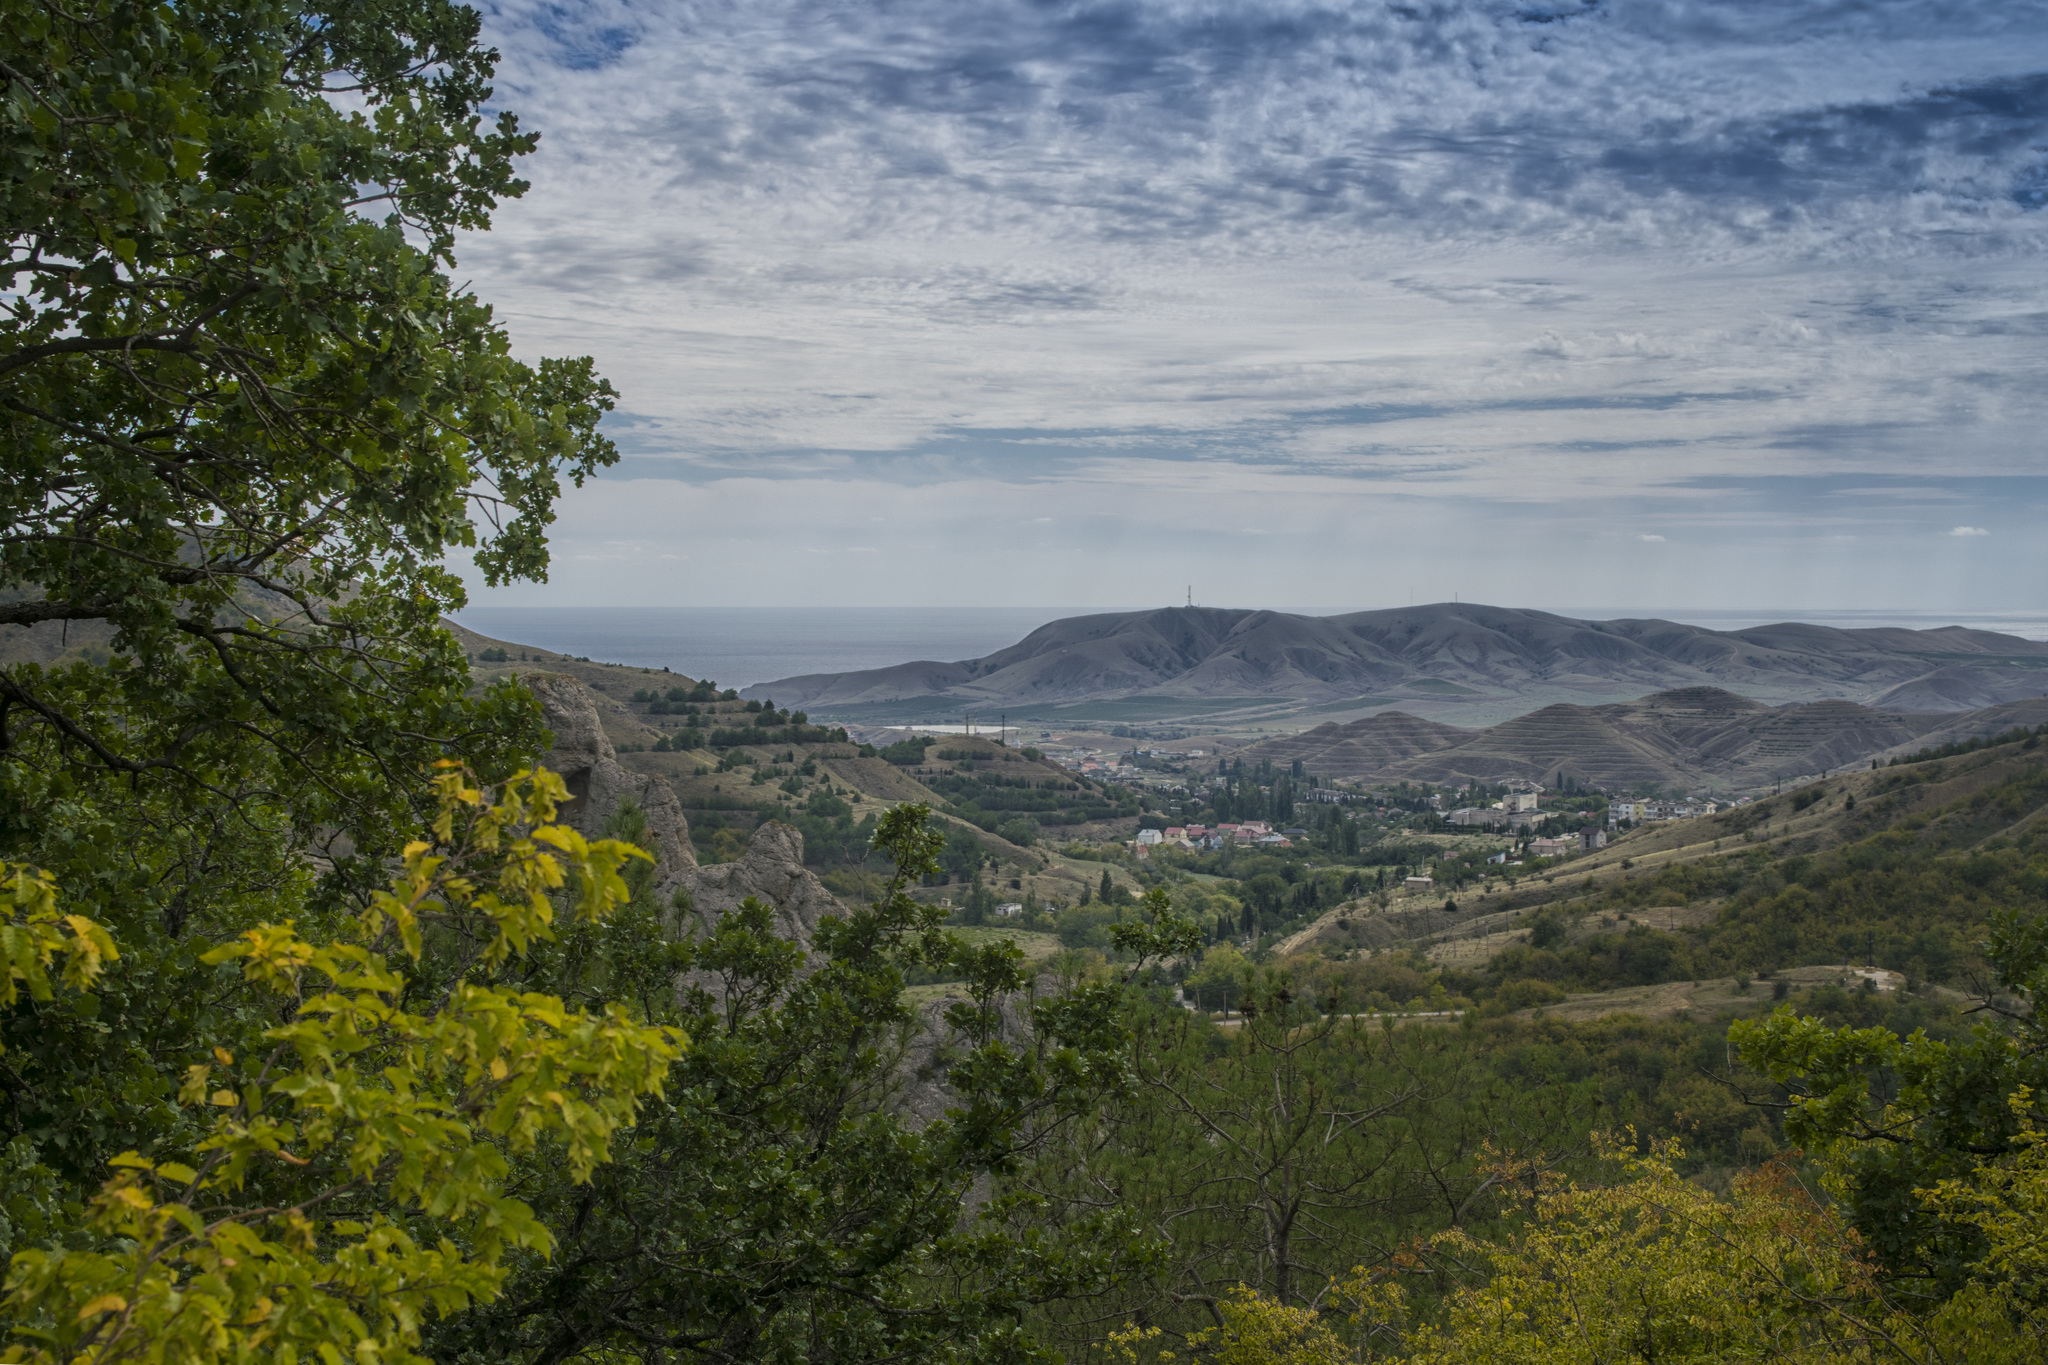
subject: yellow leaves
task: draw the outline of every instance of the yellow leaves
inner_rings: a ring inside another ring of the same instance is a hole
[[[2048,1130],[2044,1130],[2035,1111],[2035,1091],[2022,1084],[2007,1100],[2020,1124],[2012,1152],[1980,1165],[1967,1179],[1942,1180],[1935,1189],[1918,1191],[1931,1209],[1982,1234],[1985,1254],[1976,1266],[1984,1281],[1944,1310],[1942,1328],[1963,1340],[1984,1337],[1988,1324],[1995,1339],[1997,1324],[2021,1323],[2036,1340],[2048,1335]],[[2022,1358],[1973,1348],[1972,1357],[1986,1361]]]
[[[69,989],[88,992],[107,964],[120,956],[111,937],[101,925],[81,915],[57,913],[54,881],[42,870],[0,862],[0,1008],[12,1007],[24,986],[37,1001],[53,998],[50,969],[59,957],[64,960],[58,976]]]
[[[389,931],[416,957],[425,920],[466,916],[499,961],[549,931],[555,893],[577,878],[580,914],[600,917],[628,896],[619,868],[641,851],[546,824],[567,792],[552,773],[524,773],[493,793],[452,768],[433,779],[442,804],[433,842],[411,843],[391,885],[361,922],[365,942],[314,943],[289,922],[259,925],[205,956],[208,962],[240,961],[243,977],[291,1000],[290,1021],[265,1033],[279,1049],[239,1091],[211,1076],[236,1061],[225,1047],[186,1068],[177,1098],[214,1111],[201,1167],[124,1153],[92,1202],[89,1220],[109,1252],[26,1250],[15,1259],[2,1311],[13,1320],[85,1324],[24,1349],[0,1348],[0,1360],[135,1362],[318,1359],[351,1362],[416,1360],[420,1301],[449,1313],[498,1291],[501,1256],[516,1246],[547,1253],[553,1238],[526,1205],[504,1193],[508,1152],[555,1139],[578,1180],[609,1156],[609,1139],[655,1093],[689,1041],[678,1029],[638,1024],[620,1008],[586,1014],[550,996],[477,986],[458,977],[424,1014],[410,1011],[406,974],[387,963],[376,942]],[[114,948],[89,922],[56,916],[54,887],[40,872],[9,871],[14,915],[1,927],[14,983],[48,990],[40,970],[67,952],[88,980]],[[383,1218],[316,1226],[298,1208],[251,1212],[219,1200],[270,1158],[290,1164],[311,1183],[307,1206],[357,1179],[374,1183],[391,1206],[445,1225],[449,1234],[426,1247]],[[319,1191],[320,1153],[335,1155],[335,1187]]]
[[[550,823],[567,790],[559,777],[544,770],[523,771],[493,791],[475,784],[467,771],[451,765],[432,781],[440,806],[432,825],[435,841],[413,841],[403,850],[403,870],[389,891],[378,893],[361,918],[362,934],[370,943],[395,930],[402,950],[416,961],[423,950],[422,923],[438,919],[482,920],[492,932],[482,960],[493,967],[525,951],[533,940],[552,938],[553,896],[574,876],[580,884],[575,913],[585,920],[600,920],[631,894],[619,871],[629,859],[650,857],[632,845],[613,840],[590,841],[571,828]],[[466,875],[478,863],[489,865],[488,879]]]
[[[1879,1294],[1854,1236],[1776,1164],[1740,1177],[1724,1199],[1680,1176],[1673,1163],[1681,1156],[1674,1143],[1638,1157],[1631,1148],[1617,1153],[1622,1179],[1607,1187],[1553,1181],[1538,1194],[1530,1222],[1504,1242],[1484,1242],[1456,1230],[1435,1240],[1463,1260],[1491,1269],[1487,1283],[1453,1293],[1443,1322],[1421,1331],[1414,1342],[1417,1365],[1588,1365],[1618,1358],[1700,1363],[1766,1358],[1795,1362],[1879,1358],[1862,1347],[1847,1357],[1837,1348],[1845,1340],[1867,1343],[1898,1331],[1897,1315]]]
[[[1234,1288],[1215,1305],[1225,1325],[1192,1334],[1188,1341],[1218,1365],[1347,1365],[1355,1358],[1347,1345],[1314,1310],[1283,1305],[1248,1288]]]
[[[1142,1360],[1168,1365],[1175,1359],[1174,1353],[1150,1344],[1164,1334],[1160,1327],[1140,1327],[1128,1323],[1124,1329],[1111,1332],[1108,1337],[1108,1347],[1114,1358],[1135,1365]]]
[[[281,924],[259,924],[232,941],[206,953],[201,960],[210,964],[241,958],[245,978],[284,993],[295,993],[299,979],[316,957],[316,947],[297,936],[294,920]]]

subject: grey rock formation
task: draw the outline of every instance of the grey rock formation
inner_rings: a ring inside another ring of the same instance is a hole
[[[802,835],[792,827],[773,820],[758,827],[744,856],[731,863],[693,866],[672,879],[672,885],[689,893],[689,915],[701,926],[710,926],[722,914],[752,896],[775,911],[775,932],[808,948],[820,917],[842,911],[829,890],[804,866]],[[691,926],[685,923],[677,928],[687,933]]]
[[[542,762],[563,777],[573,798],[561,814],[563,821],[587,836],[595,836],[624,802],[636,803],[645,813],[649,825],[645,843],[656,859],[657,886],[665,890],[696,865],[685,818],[674,790],[660,777],[634,773],[622,766],[602,728],[591,692],[579,681],[566,675],[541,673],[522,678],[539,701],[555,743]]]
[[[820,918],[844,911],[834,896],[804,864],[802,835],[791,826],[770,820],[756,830],[745,854],[733,863],[697,865],[679,802],[665,780],[624,769],[603,732],[591,694],[580,681],[561,675],[536,673],[523,679],[541,702],[555,744],[543,762],[563,776],[574,798],[562,814],[566,824],[594,836],[624,801],[636,802],[647,814],[649,851],[657,856],[656,895],[665,900],[678,890],[686,894],[670,932],[685,936],[708,928],[720,915],[752,897],[773,909],[775,932],[809,949]],[[896,1040],[895,1080],[889,1104],[923,1123],[938,1118],[955,1098],[945,1081],[952,1031],[944,1019],[945,1000],[928,1003]],[[1022,1002],[1005,1002],[1005,1032],[1021,1036],[1028,1031]],[[709,976],[692,976],[688,982],[716,991],[718,983]]]

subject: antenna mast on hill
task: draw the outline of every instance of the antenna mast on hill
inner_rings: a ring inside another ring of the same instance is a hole
[[[1187,600],[1186,604],[1190,609],[1192,606],[1191,584],[1187,588]]]

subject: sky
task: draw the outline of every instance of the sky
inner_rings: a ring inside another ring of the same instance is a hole
[[[523,171],[534,187],[460,247],[461,277],[496,307],[523,356],[591,354],[622,396],[606,428],[622,459],[561,502],[550,582],[472,593],[485,606],[827,605],[1131,607],[1181,602],[1333,612],[1450,599],[1547,608],[1996,610],[2048,608],[2048,275],[2048,1],[1521,0],[1517,3],[1061,3],[1056,0],[483,0],[486,39],[504,54],[495,99],[543,137]]]

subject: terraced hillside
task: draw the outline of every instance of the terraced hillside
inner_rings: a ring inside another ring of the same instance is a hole
[[[1311,772],[1339,779],[1363,779],[1388,770],[1405,760],[1452,749],[1473,738],[1475,731],[1428,720],[1396,710],[1385,711],[1348,723],[1326,723],[1303,733],[1267,740],[1247,750],[1246,756],[1286,766],[1299,758]]]
[[[586,689],[607,741],[627,770],[660,778],[675,792],[698,858],[716,862],[736,857],[763,821],[784,820],[804,834],[806,863],[823,873],[862,865],[875,821],[894,803],[923,802],[938,812],[944,825],[965,830],[1019,883],[1007,893],[1074,900],[1101,868],[1079,868],[1048,846],[1055,840],[1128,838],[1136,828],[1141,799],[1132,790],[1079,777],[1027,751],[975,737],[874,751],[828,726],[810,724],[800,711],[747,701],[680,674],[583,660],[491,638],[456,627],[479,682],[503,676],[545,674],[572,679]]]
[[[1964,715],[1890,712],[1839,700],[1773,707],[1720,688],[1689,688],[1660,693],[1629,703],[1596,706],[1552,705],[1483,730],[1460,730],[1389,713],[1254,745],[1244,752],[1247,760],[1301,761],[1308,770],[1326,778],[1372,782],[1409,781],[1452,783],[1522,779],[1554,785],[1567,776],[1582,784],[1620,790],[1668,788],[1752,791],[1939,743],[2048,722],[2048,698],[2013,702]]]

